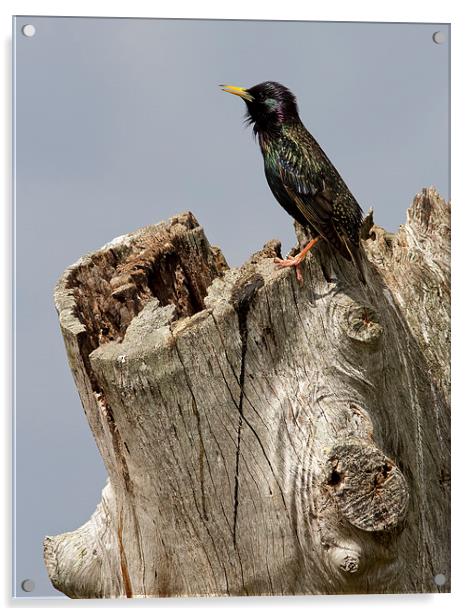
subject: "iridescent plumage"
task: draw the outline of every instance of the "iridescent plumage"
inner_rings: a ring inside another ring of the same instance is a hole
[[[266,179],[276,199],[292,217],[305,227],[326,240],[346,259],[356,263],[361,280],[365,282],[361,259],[359,235],[362,222],[362,210],[336,169],[319,145],[300,120],[295,97],[287,88],[276,82],[264,82],[248,89],[227,86],[225,90],[244,98],[247,106],[247,121],[253,124],[253,129],[258,138],[263,157]]]

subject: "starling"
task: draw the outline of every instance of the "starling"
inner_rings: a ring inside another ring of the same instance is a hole
[[[360,280],[365,284],[359,237],[362,220],[362,210],[336,169],[319,145],[300,120],[295,96],[284,86],[276,82],[267,81],[247,89],[235,86],[221,85],[223,91],[242,97],[247,105],[247,122],[253,125],[253,130],[258,139],[264,162],[265,175],[270,189],[281,206],[310,233],[312,238],[296,256],[275,260],[279,267],[295,267],[297,279],[302,282],[300,265],[313,246],[322,238],[346,259],[355,263]]]

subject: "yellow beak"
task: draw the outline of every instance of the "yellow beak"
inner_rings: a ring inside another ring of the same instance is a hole
[[[221,84],[223,91],[239,96],[245,100],[252,102],[255,98],[248,92],[246,88],[235,86],[227,85],[225,84]]]

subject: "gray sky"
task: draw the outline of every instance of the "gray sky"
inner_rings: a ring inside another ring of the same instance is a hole
[[[273,198],[264,178],[261,155],[249,129],[243,127],[244,102],[219,91],[218,83],[248,86],[271,79],[288,86],[297,96],[302,119],[333,161],[365,211],[373,206],[377,223],[392,231],[405,221],[405,212],[416,191],[433,183],[444,196],[449,198],[449,44],[435,45],[431,36],[437,29],[450,36],[449,27],[429,24],[369,24],[18,17],[13,27],[16,34],[16,349],[16,387],[17,551],[15,593],[25,596],[19,585],[25,577],[35,580],[34,596],[59,595],[50,585],[42,562],[42,536],[73,530],[87,520],[98,502],[106,476],[69,371],[52,299],[53,286],[65,267],[116,236],[190,209],[204,227],[209,240],[221,247],[230,265],[239,265],[271,237],[282,239],[284,253],[295,243],[291,220]],[[36,35],[30,39],[21,34],[23,24],[35,24]]]

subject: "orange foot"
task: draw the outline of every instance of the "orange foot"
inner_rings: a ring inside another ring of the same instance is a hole
[[[305,258],[307,254],[319,240],[320,236],[319,236],[311,240],[310,241],[301,252],[294,256],[288,257],[285,259],[275,258],[274,261],[278,267],[284,268],[289,267],[295,267],[296,273],[296,277],[298,282],[302,284],[303,280],[301,269],[300,265]]]

